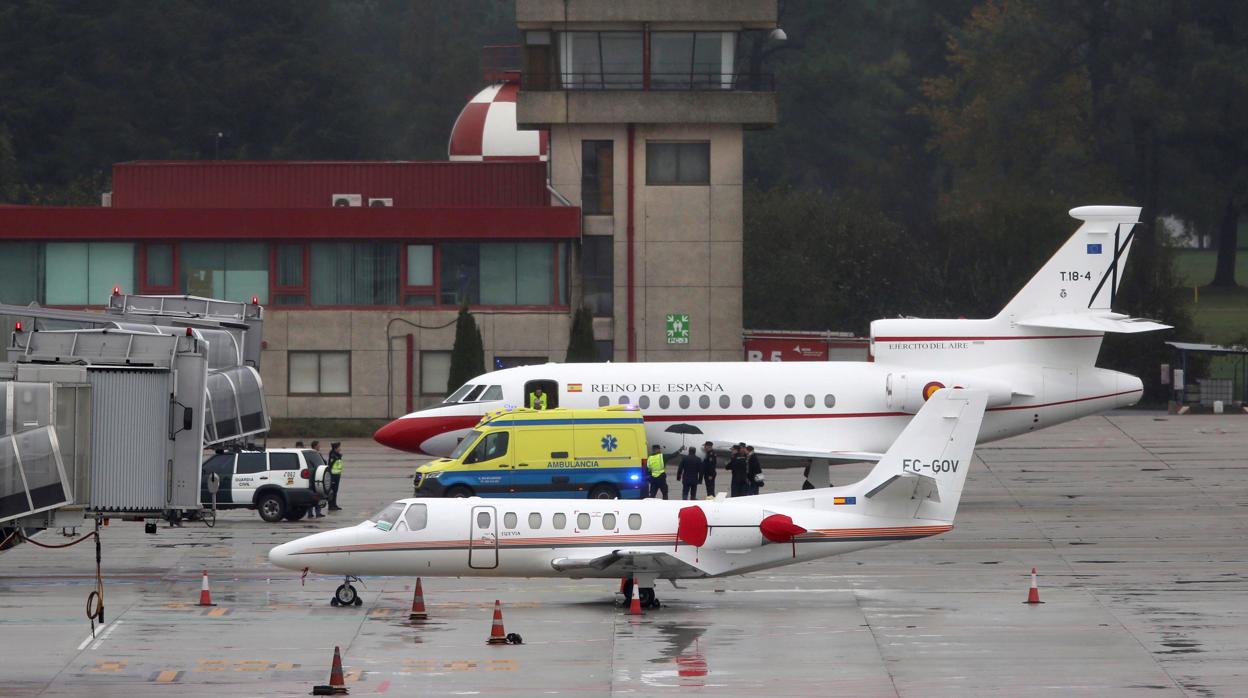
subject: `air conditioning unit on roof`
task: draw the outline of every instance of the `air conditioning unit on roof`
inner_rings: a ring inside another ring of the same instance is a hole
[[[369,198],[368,203],[369,207],[393,207],[393,198]]]
[[[332,194],[332,207],[361,207],[363,199],[362,195],[358,194]]]

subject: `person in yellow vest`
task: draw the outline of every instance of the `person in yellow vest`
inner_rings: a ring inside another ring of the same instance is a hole
[[[665,456],[661,453],[661,445],[655,444],[652,448],[652,453],[647,460],[647,469],[649,474],[650,484],[649,496],[654,499],[661,490],[663,499],[668,499],[668,488]]]
[[[547,396],[539,385],[529,394],[529,402],[528,406],[530,409],[543,410],[548,409]]]
[[[329,511],[335,511],[341,510],[337,503],[337,498],[344,466],[341,450],[341,442],[332,442],[328,458],[332,483],[329,501]]]

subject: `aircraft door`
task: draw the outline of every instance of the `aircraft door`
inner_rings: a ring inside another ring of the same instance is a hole
[[[471,517],[470,526],[471,533],[469,543],[469,567],[475,569],[492,569],[498,567],[498,544],[496,512],[494,506],[473,506],[470,513]]]
[[[525,383],[523,396],[522,397],[524,407],[530,407],[530,396],[539,386],[546,397],[546,409],[553,409],[559,407],[559,385],[557,381],[551,380],[530,380]]]
[[[907,383],[907,379],[905,374],[891,373],[886,376],[886,404],[888,409],[896,411],[906,411]]]

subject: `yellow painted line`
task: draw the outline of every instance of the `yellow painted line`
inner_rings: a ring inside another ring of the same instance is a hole
[[[106,660],[96,660],[96,666],[89,670],[94,673],[113,672],[120,672],[127,666],[127,660],[118,660],[114,661]]]
[[[238,666],[233,670],[236,672],[248,672],[265,671],[273,667],[273,663],[268,661],[258,660],[244,660],[237,662]]]
[[[514,671],[516,668],[516,660],[488,660],[487,662],[486,671]]]
[[[165,670],[158,673],[153,677],[152,681],[159,683],[172,683],[176,682],[180,679],[184,672],[176,670]]]
[[[276,670],[291,670],[297,668],[301,666],[300,664],[287,662],[283,662],[281,663],[277,663],[272,667]]]
[[[224,660],[201,660],[196,661],[199,666],[193,671],[198,672],[213,672],[224,671],[226,666],[228,663]]]
[[[217,607],[207,611],[202,614],[208,617],[222,617],[227,615],[230,613],[230,609],[225,608],[221,607]]]

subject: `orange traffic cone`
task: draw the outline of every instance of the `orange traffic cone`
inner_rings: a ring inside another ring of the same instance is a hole
[[[642,615],[642,611],[639,596],[639,582],[634,577],[631,598],[629,608],[629,615]]]
[[[334,655],[331,667],[330,679],[328,685],[318,685],[313,687],[312,695],[346,695],[350,692],[345,685],[339,646],[335,646]]]
[[[201,589],[200,598],[198,606],[205,607],[216,606],[211,600],[211,596],[207,571],[205,569],[202,574]]]
[[[423,596],[422,580],[418,578],[416,583],[411,611],[409,614],[409,620],[422,620],[427,619],[427,614]]]
[[[1027,600],[1023,603],[1030,604],[1038,604],[1045,603],[1040,600],[1036,578],[1036,569],[1033,567],[1031,571],[1031,582]]]
[[[507,644],[506,635],[504,629],[500,602],[496,599],[493,617],[492,626],[490,635],[487,640],[487,644],[494,645],[503,644]]]

